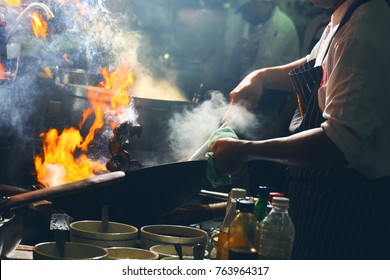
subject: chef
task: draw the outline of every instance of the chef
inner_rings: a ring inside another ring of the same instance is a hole
[[[390,9],[384,0],[309,0],[312,4],[332,11],[331,20],[319,41],[308,56],[286,65],[258,69],[247,75],[230,94],[232,107],[238,103],[251,107],[259,101],[265,88],[288,90],[298,99],[298,107],[290,125],[291,136],[257,141],[223,139],[216,141],[211,150],[214,154],[214,165],[219,173],[233,173],[237,167],[251,160],[265,160],[283,163],[287,166],[287,181],[286,194],[291,200],[290,214],[295,225],[296,233],[293,251],[293,259],[390,259],[390,84],[390,38],[387,30],[390,25]],[[229,110],[224,119],[229,118]]]

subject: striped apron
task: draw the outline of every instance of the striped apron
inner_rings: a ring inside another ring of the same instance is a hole
[[[390,259],[390,177],[371,181],[353,169],[340,166],[318,167],[298,167],[292,166],[287,169],[288,184],[286,191],[291,201],[290,214],[295,226],[296,233],[292,257],[294,259]],[[291,123],[290,128],[297,132],[319,127],[325,120],[319,107],[317,92],[324,73],[322,66],[314,67],[314,60],[290,71],[290,73],[299,102],[299,107]],[[355,9],[368,0],[357,0],[350,7],[340,24],[338,30],[345,24]]]

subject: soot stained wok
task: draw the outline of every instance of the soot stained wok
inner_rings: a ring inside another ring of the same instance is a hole
[[[113,221],[127,223],[138,226],[160,222],[163,215],[171,212],[199,194],[200,190],[209,188],[210,184],[207,178],[206,173],[207,161],[200,161],[178,162],[143,168],[133,171],[127,172],[123,180],[97,188],[90,188],[82,192],[56,198],[51,201],[75,219],[101,219],[102,210],[104,205],[108,205],[110,210],[110,220]]]

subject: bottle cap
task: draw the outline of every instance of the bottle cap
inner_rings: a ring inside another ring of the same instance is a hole
[[[264,197],[268,198],[269,195],[272,189],[271,187],[265,186],[259,186],[258,189],[258,196],[260,197]]]
[[[254,212],[254,204],[255,204],[253,200],[245,199],[239,199],[237,202],[237,209],[241,211],[242,212]]]
[[[290,200],[288,198],[284,197],[274,197],[273,200],[272,205],[274,206],[285,207],[289,207],[289,204]]]
[[[269,195],[268,200],[271,204],[272,202],[274,197],[282,197],[286,196],[282,193],[278,192],[270,192]]]
[[[234,199],[236,199],[246,197],[246,190],[241,188],[234,188],[232,189],[231,189],[230,193],[230,197]]]

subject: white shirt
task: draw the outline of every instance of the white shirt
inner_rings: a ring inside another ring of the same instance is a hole
[[[340,149],[351,166],[369,178],[374,179],[390,175],[390,38],[388,30],[390,23],[390,10],[384,0],[371,0],[358,8],[344,27],[337,32],[325,60],[325,66],[327,77],[318,92],[319,102],[320,107],[326,120],[321,126],[334,144]],[[352,0],[348,0],[333,13],[331,22],[328,29],[324,31],[323,37],[315,47],[309,58],[317,57],[317,65],[321,64],[325,49]]]
[[[258,26],[256,31],[259,35],[259,47],[252,70],[273,66],[285,64],[295,60],[299,57],[300,53],[299,37],[294,23],[288,15],[280,10],[279,7],[276,6],[271,17],[268,21],[263,24]]]
[[[300,54],[300,50],[299,37],[294,23],[291,18],[278,7],[275,7],[271,17],[266,22],[255,27],[251,26],[241,18],[241,14],[229,14],[227,22],[228,23],[225,41],[225,45],[227,52],[227,59],[230,60],[237,43],[241,43],[240,41],[242,37],[249,40],[250,27],[256,29],[255,33],[258,35],[258,50],[253,64],[250,68],[245,70],[244,76],[252,71],[260,68],[286,64],[299,58]],[[230,69],[228,66],[225,70],[230,74]],[[227,65],[231,65],[232,61],[228,61]]]

